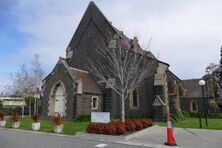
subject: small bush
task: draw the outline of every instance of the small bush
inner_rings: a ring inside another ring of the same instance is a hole
[[[142,130],[144,128],[142,123],[138,120],[138,121],[135,122],[136,128],[137,131]]]
[[[5,113],[4,112],[0,112],[0,121],[3,121],[5,116]]]
[[[74,119],[74,122],[89,122],[91,119],[91,115],[81,115],[77,117]]]
[[[39,122],[40,118],[40,114],[37,113],[32,115],[32,119],[35,123]]]
[[[116,127],[115,123],[108,123],[105,127],[104,131],[105,129],[104,134],[111,135],[116,135]]]
[[[171,118],[173,121],[174,122],[178,122],[180,119],[178,115],[176,114],[171,114]]]
[[[129,131],[135,131],[136,130],[136,126],[134,122],[128,122],[130,121],[126,122],[126,130]]]
[[[14,122],[19,122],[21,119],[21,117],[19,113],[15,112],[11,114],[11,121]]]
[[[64,116],[62,114],[58,113],[53,117],[52,121],[55,126],[60,125],[62,125],[64,122]]]
[[[190,114],[186,111],[182,111],[182,115],[186,118],[184,119],[189,118],[190,118]]]
[[[19,107],[13,108],[4,108],[0,107],[0,112],[3,112],[8,115],[11,114],[15,113],[13,112],[21,113],[22,111],[23,110]]]

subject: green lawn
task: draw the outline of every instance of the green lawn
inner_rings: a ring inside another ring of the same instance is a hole
[[[62,134],[74,135],[77,132],[81,132],[85,131],[88,124],[88,122],[77,122],[69,121],[65,121],[64,124],[64,132],[63,130]],[[53,129],[53,125],[51,120],[40,120],[41,124],[40,131],[53,133],[54,132]],[[32,121],[31,118],[27,117],[26,117],[24,118],[23,118],[21,122],[20,127],[19,129],[30,130],[32,130],[31,125]],[[11,121],[9,120],[7,120],[6,128],[7,126],[7,128],[11,128]]]
[[[199,128],[199,119],[197,118],[189,118],[183,121],[179,121],[174,123],[174,127],[187,128]],[[202,117],[202,128],[205,129],[209,129],[222,130],[222,119],[208,119],[208,128],[207,126],[206,128],[205,121]],[[164,122],[155,122],[154,124],[162,126],[166,126],[166,123]]]
[[[88,122],[81,122],[65,121],[64,124],[64,130],[62,134],[73,135],[77,132],[83,132],[85,131],[88,124]],[[187,128],[199,128],[199,122],[198,118],[190,118],[183,121],[179,121],[175,123],[174,122],[174,127]],[[202,121],[203,129],[211,129],[222,130],[222,119],[208,119],[208,127],[205,126],[205,121],[203,118]],[[53,125],[51,120],[40,120],[41,124],[41,126],[40,131],[53,133]],[[31,128],[32,119],[28,117],[26,117],[22,119],[21,124],[19,129],[29,130],[33,130]],[[155,122],[154,124],[162,126],[166,126],[166,123],[164,122]],[[7,120],[6,128],[11,128],[11,121],[9,120]]]

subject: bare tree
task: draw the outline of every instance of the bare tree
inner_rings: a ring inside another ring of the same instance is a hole
[[[28,70],[26,65],[24,64],[23,64],[18,71],[13,74],[11,74],[12,82],[13,80],[13,86],[12,86],[14,91],[16,95],[26,95],[31,93],[33,89],[33,85],[32,78],[31,79],[30,74]]]
[[[129,46],[129,44],[126,44],[125,40],[120,39],[116,34],[114,37],[109,43],[109,48],[97,49],[97,53],[104,59],[105,63],[101,63],[100,61],[95,61],[89,60],[89,64],[88,67],[89,71],[93,73],[99,80],[103,82],[116,92],[120,96],[121,100],[121,121],[125,123],[125,103],[130,93],[136,89],[146,78],[154,73],[154,70],[152,69],[156,63],[154,58],[149,57],[150,52],[143,50],[140,48],[136,38],[134,38],[135,43],[133,47]]]
[[[33,80],[33,84],[35,87],[36,89],[37,87],[40,88],[41,86],[41,82],[43,78],[44,74],[44,72],[41,66],[40,59],[40,57],[37,53],[36,55],[35,53],[34,58],[31,62],[32,66],[31,67],[31,76]]]
[[[43,78],[44,72],[41,66],[39,58],[39,55],[35,54],[33,59],[31,61],[31,68],[26,68],[28,67],[24,64],[22,65],[18,71],[13,74],[11,74],[11,78],[12,78],[14,94],[22,96],[24,96],[28,99],[29,105],[29,113],[31,116],[32,101],[33,103],[33,96],[36,89],[41,87],[41,82]],[[37,108],[36,106],[37,102],[36,98],[34,98],[35,99],[34,108],[34,113]]]
[[[40,88],[42,79],[44,74],[44,71],[42,70],[39,58],[39,55],[36,54],[32,60],[31,63],[31,68],[29,68],[25,65],[27,64],[23,64],[18,71],[13,74],[11,74],[12,81],[13,83],[13,87],[15,92],[20,95],[28,95],[32,94],[36,87]]]

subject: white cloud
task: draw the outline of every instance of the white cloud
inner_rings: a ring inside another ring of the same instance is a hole
[[[111,22],[121,30],[125,32],[131,37],[135,34],[140,34],[140,43],[144,43],[153,38],[151,45],[151,51],[162,60],[170,64],[173,71],[181,78],[201,77],[204,73],[204,69],[206,65],[212,62],[218,63],[219,59],[219,50],[222,38],[222,18],[221,20],[222,10],[220,7],[222,5],[222,1],[218,0],[199,0],[195,1],[191,0],[170,0],[166,1],[160,0],[145,0],[141,1],[131,0],[125,0],[121,1],[117,0],[107,1],[97,0],[96,3]],[[65,50],[87,6],[89,1],[80,1],[66,0],[65,2],[60,0],[51,1],[43,0],[18,0],[13,10],[14,17],[18,19],[17,29],[28,37],[27,43],[15,54],[11,55],[11,59],[15,59],[10,63],[20,63],[24,61],[29,61],[35,53],[39,54],[45,68],[50,70],[56,63],[59,56],[65,56]]]

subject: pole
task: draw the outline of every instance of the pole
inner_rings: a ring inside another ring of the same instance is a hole
[[[22,118],[24,118],[24,105],[22,105]]]
[[[207,115],[206,104],[204,96],[204,89],[202,84],[202,97],[204,110],[205,120],[206,126],[208,126]]]
[[[36,112],[36,96],[34,99],[34,115]]]
[[[38,98],[36,101],[36,113],[38,113]]]
[[[200,99],[198,97],[198,113],[199,123],[199,127],[202,128],[201,114],[200,109]]]
[[[31,99],[30,97],[29,104],[29,115],[31,118]]]

